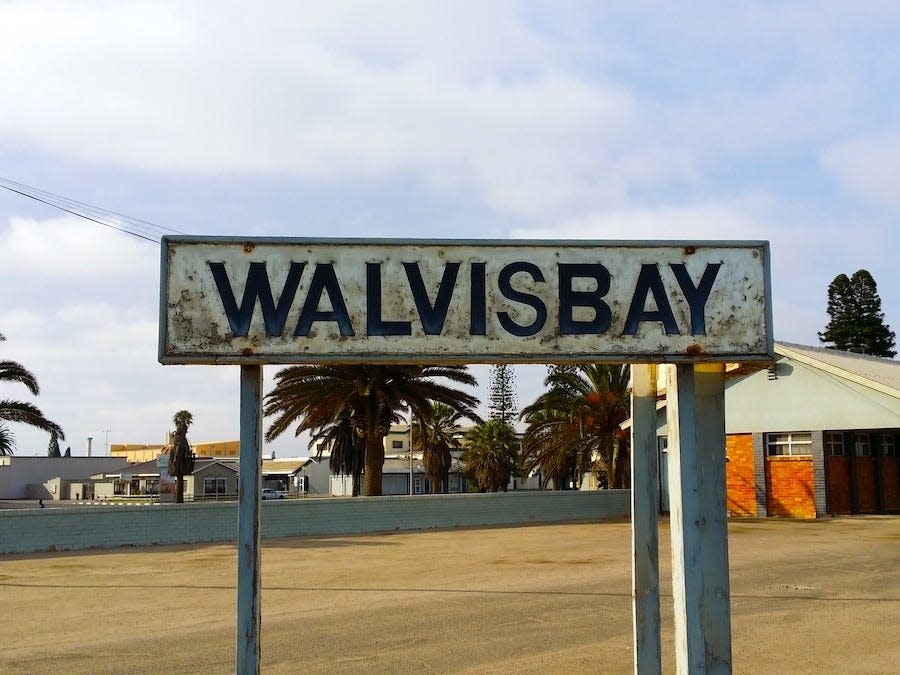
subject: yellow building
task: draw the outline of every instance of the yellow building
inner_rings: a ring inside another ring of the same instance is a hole
[[[157,456],[168,451],[168,445],[160,444],[110,444],[110,456],[124,458],[130,463],[138,463],[156,460]],[[240,444],[238,440],[232,441],[202,442],[190,445],[196,457],[239,457]]]
[[[192,444],[192,450],[197,457],[239,457],[240,443],[237,439],[231,441],[204,442]]]
[[[110,444],[110,455],[114,457],[120,457],[125,459],[130,463],[139,463],[152,461],[156,460],[157,456],[166,450],[168,446],[157,444]]]

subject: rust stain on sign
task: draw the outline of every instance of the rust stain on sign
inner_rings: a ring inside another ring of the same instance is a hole
[[[685,354],[691,357],[696,357],[702,355],[704,352],[702,345],[695,343],[688,346],[685,350]]]

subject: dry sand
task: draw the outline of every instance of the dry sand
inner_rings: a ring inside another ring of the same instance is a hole
[[[327,672],[629,672],[632,667],[630,588],[630,524],[617,522],[265,540],[263,554],[262,669],[264,673]],[[4,619],[1,673],[234,673],[236,555],[232,544],[121,549],[95,552],[0,556],[0,605]],[[729,524],[734,672],[740,673],[900,673],[900,516],[872,516],[811,521],[735,520]],[[661,574],[663,595],[663,659],[666,672],[674,672],[668,524],[661,523]]]

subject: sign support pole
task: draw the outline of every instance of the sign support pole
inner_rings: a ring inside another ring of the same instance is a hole
[[[260,578],[261,556],[261,515],[260,490],[261,484],[263,368],[259,365],[242,365],[240,383],[240,447],[239,480],[237,604],[236,669],[237,675],[258,675],[260,671],[260,639],[261,617],[260,607],[261,585]]]
[[[725,471],[724,364],[670,365],[667,387],[667,418],[669,437],[669,473],[676,668],[678,673],[731,673],[732,666]]]
[[[631,366],[632,390],[631,462],[632,578],[632,593],[634,660],[634,673],[640,675],[661,673],[660,611],[658,536],[659,494],[656,422],[657,366],[637,363]]]

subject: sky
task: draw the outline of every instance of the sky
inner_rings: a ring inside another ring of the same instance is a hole
[[[867,268],[877,281],[887,324],[900,330],[900,276],[896,271],[900,208],[900,5],[893,2],[701,3],[635,2],[259,2],[0,2],[0,177],[156,224],[142,231],[157,241],[163,227],[187,234],[315,237],[766,240],[771,243],[774,338],[815,346],[826,323],[827,286],[836,275]],[[73,454],[105,453],[108,443],[163,443],[175,411],[189,409],[195,418],[189,437],[195,442],[238,438],[238,366],[162,366],[157,362],[160,246],[0,189],[1,358],[19,361],[37,376],[42,389],[36,398],[21,386],[2,385],[0,397],[30,401],[63,427]],[[18,455],[46,454],[48,434],[13,424]],[[527,404],[540,393],[543,367],[517,367],[519,404]],[[306,441],[287,434],[264,450],[282,456],[306,455]],[[277,366],[265,367],[267,391]],[[488,368],[472,369],[486,386]]]

